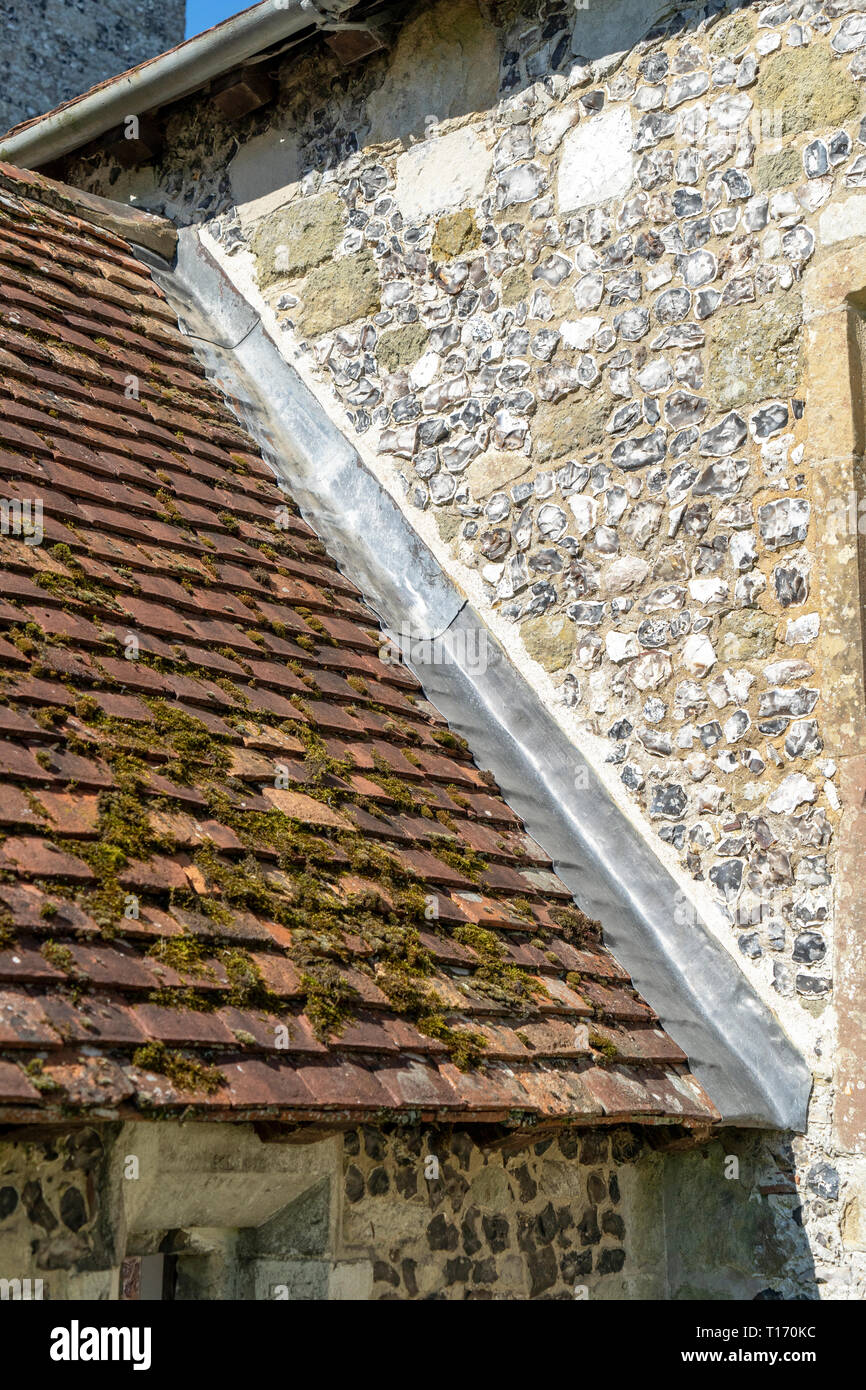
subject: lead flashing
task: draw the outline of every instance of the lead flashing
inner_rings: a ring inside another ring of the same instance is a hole
[[[148,259],[162,288],[195,339],[197,355],[234,406],[263,453],[348,576],[360,587],[388,630],[401,635],[406,656],[430,698],[468,743],[480,765],[491,769],[504,795],[585,911],[603,921],[606,942],[689,1059],[691,1069],[728,1124],[803,1131],[813,1077],[803,1059],[727,951],[698,918],[674,909],[681,897],[677,883],[509,659],[475,610],[468,605],[395,503],[280,352],[255,313],[200,242],[193,227],[180,232],[177,261],[173,269]],[[486,664],[471,659],[478,633],[484,633]]]

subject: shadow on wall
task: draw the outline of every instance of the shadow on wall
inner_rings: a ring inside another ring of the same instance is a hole
[[[664,1221],[668,1294],[670,1301],[817,1300],[819,1296],[812,1253],[802,1223],[802,1200],[794,1180],[795,1160],[790,1140],[784,1135],[731,1130],[723,1133],[717,1141],[697,1149],[655,1156]]]
[[[215,1246],[210,1232],[175,1232],[172,1247],[178,1251],[176,1299],[298,1300],[468,1298],[569,1300],[578,1296],[573,1285],[585,1285],[589,1301],[778,1301],[818,1299],[814,1265],[802,1225],[791,1148],[784,1136],[731,1130],[712,1143],[678,1152],[652,1150],[637,1131],[618,1130],[617,1164],[605,1166],[606,1134],[593,1164],[593,1133],[582,1134],[579,1153],[567,1165],[573,1185],[566,1194],[558,1147],[548,1139],[507,1157],[477,1149],[465,1134],[428,1132],[422,1147],[444,1153],[441,1181],[406,1185],[406,1161],[386,1179],[392,1154],[386,1138],[371,1130],[366,1133],[368,1159],[346,1156],[344,1180],[350,1205],[336,1201],[331,1179],[324,1177],[258,1227],[239,1230]],[[617,1229],[625,1259],[615,1260],[598,1245]],[[438,1265],[433,1282],[417,1273],[424,1263]],[[481,1157],[482,1168],[452,1155]],[[510,1270],[501,1268],[509,1247],[513,1251]],[[616,1181],[615,1210],[607,1206]],[[570,1272],[565,1288],[557,1269]]]
[[[175,1300],[518,1299],[613,1301],[691,1301],[809,1300],[818,1298],[814,1267],[801,1221],[791,1148],[784,1135],[729,1129],[699,1148],[673,1149],[674,1131],[633,1128],[564,1131],[554,1137],[479,1135],[456,1127],[366,1127],[311,1144],[262,1143],[250,1126],[178,1125],[165,1121],[8,1140],[0,1145],[0,1278],[42,1278],[47,1299],[115,1299],[119,1269],[138,1264],[143,1282],[126,1297]],[[159,1270],[163,1289],[143,1287],[152,1266]],[[824,1179],[819,1170],[808,1179],[814,1203]],[[128,1170],[131,1154],[138,1155],[138,1178]]]

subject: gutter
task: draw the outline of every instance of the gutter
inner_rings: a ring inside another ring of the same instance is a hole
[[[678,885],[639,828],[630,820],[456,587],[391,497],[280,352],[256,313],[202,244],[194,227],[179,230],[177,257],[172,266],[140,251],[179,317],[198,356],[312,526],[400,644],[428,698],[467,741],[480,766],[491,769],[507,801],[552,860],[557,873],[587,913],[603,921],[605,942],[688,1057],[690,1069],[720,1111],[723,1124],[804,1132],[812,1079],[811,1070],[730,954],[684,902]],[[479,638],[485,643],[487,661],[478,661]]]
[[[336,24],[356,0],[264,0],[230,19],[106,83],[0,140],[0,159],[24,168],[36,168],[77,150],[123,123],[131,113],[139,116],[180,99],[270,47],[307,29],[326,29]]]

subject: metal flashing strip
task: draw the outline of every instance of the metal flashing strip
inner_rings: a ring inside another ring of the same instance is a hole
[[[198,355],[328,548],[393,634],[412,634],[402,646],[428,697],[467,741],[480,765],[491,769],[507,801],[545,851],[584,911],[602,920],[607,944],[689,1058],[690,1068],[729,1124],[804,1131],[812,1077],[805,1062],[730,955],[703,924],[675,907],[681,895],[674,879],[486,627],[477,612],[467,604],[401,511],[283,356],[254,313],[191,229],[180,232],[177,261],[172,269],[148,258],[164,291],[196,339]],[[485,645],[485,661],[476,660],[479,633]]]

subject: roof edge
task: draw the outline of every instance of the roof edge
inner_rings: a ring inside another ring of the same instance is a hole
[[[170,50],[99,85],[32,122],[22,123],[0,138],[0,158],[28,168],[39,167],[67,155],[123,123],[129,113],[140,115],[179,99],[273,45],[307,28],[322,28],[338,20],[357,0],[264,0]]]
[[[736,962],[695,913],[675,912],[680,889],[641,830],[630,820],[456,587],[394,501],[280,352],[259,318],[191,228],[181,228],[175,267],[150,264],[156,279],[196,343],[197,354],[262,451],[346,573],[360,586],[387,628],[399,636],[407,659],[431,699],[497,780],[504,796],[554,862],[555,871],[591,915],[604,918],[607,944],[689,1058],[689,1069],[719,1111],[723,1123],[803,1132],[813,1074],[771,1010],[758,996]],[[477,661],[478,633],[484,633],[486,660]],[[628,884],[622,883],[621,866],[629,862]]]
[[[32,200],[69,216],[77,217],[113,234],[127,242],[152,252],[168,263],[174,259],[178,239],[176,226],[168,219],[64,184],[28,170],[0,162],[0,190]]]

